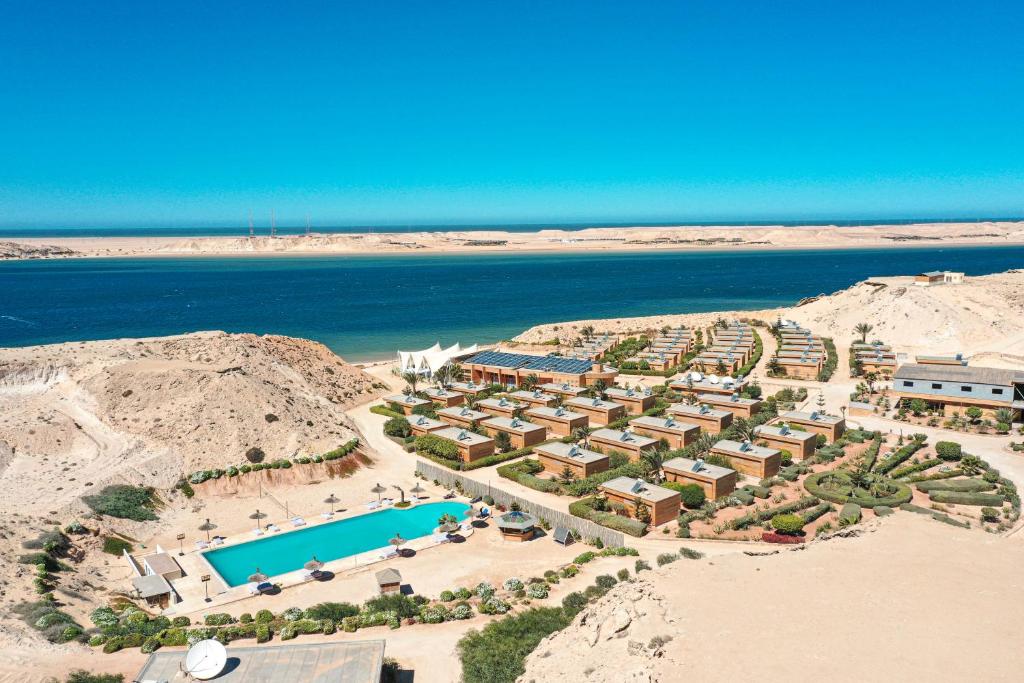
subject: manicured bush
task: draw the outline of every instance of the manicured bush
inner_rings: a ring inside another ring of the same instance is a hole
[[[957,461],[961,460],[963,454],[961,444],[950,441],[940,441],[935,444],[936,455],[940,459],[946,461]]]
[[[699,484],[685,484],[680,489],[680,497],[684,506],[689,509],[696,509],[702,507],[706,499],[704,490]]]
[[[597,499],[590,497],[573,502],[569,507],[569,512],[575,516],[587,519],[601,525],[639,538],[647,533],[647,524],[640,521],[608,512],[604,512],[593,509]]]
[[[230,614],[224,613],[212,613],[204,616],[204,624],[208,626],[221,626],[234,623],[234,619]]]
[[[925,445],[923,441],[913,440],[896,451],[878,464],[873,470],[879,474],[885,474],[894,469],[912,456]]]
[[[886,516],[893,514],[893,509],[888,506],[875,506],[873,509],[874,514],[879,517]]]
[[[762,535],[762,541],[770,543],[791,544],[801,544],[806,540],[801,536],[790,535],[778,533],[764,532]]]
[[[950,479],[934,481],[921,482],[916,485],[919,490],[925,493],[940,491],[973,492],[980,492],[989,491],[995,488],[994,484],[977,479],[970,478],[966,479]]]
[[[773,516],[770,521],[772,527],[778,532],[782,534],[794,535],[799,534],[802,530],[804,525],[804,521],[802,517],[798,515],[790,513],[784,513]]]
[[[376,405],[370,407],[370,412],[390,418],[405,417],[404,412],[393,410],[381,405]]]
[[[1001,507],[1006,500],[1001,496],[996,494],[991,494],[971,492],[949,491],[936,491],[929,494],[930,500],[940,503],[978,506]]]
[[[827,502],[815,506],[803,513],[802,518],[805,525],[811,523],[820,517],[832,510],[832,504]]]
[[[861,520],[861,506],[855,503],[845,503],[842,508],[839,515],[839,522],[844,525],[855,524]]]
[[[265,609],[261,609],[256,613],[255,619],[257,623],[271,623],[274,619],[274,614],[269,610]]]
[[[970,523],[966,521],[960,521],[953,518],[948,515],[940,513],[935,513],[931,516],[936,520],[948,524],[962,528],[970,528]]]
[[[753,485],[745,485],[740,490],[748,493],[752,496],[762,499],[766,499],[770,496],[771,492],[769,487]]]

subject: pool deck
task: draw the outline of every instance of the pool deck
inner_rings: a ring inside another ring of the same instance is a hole
[[[297,532],[324,524],[357,517],[392,508],[392,504],[374,511],[364,509],[352,509],[329,517],[319,516],[305,519],[306,525],[294,526],[289,522],[277,532],[267,531],[264,524],[264,535],[256,535],[252,531],[223,537],[222,543],[204,548],[192,548],[180,556],[170,548],[185,575],[171,583],[181,600],[161,612],[166,616],[181,615],[199,611],[207,612],[214,608],[254,597],[247,583],[231,588],[205,557],[206,552],[268,537]],[[386,545],[380,548],[326,562],[321,571],[341,578],[366,571],[369,567],[388,560],[402,560],[395,555],[387,556],[387,552],[393,550],[392,546]],[[283,590],[316,582],[303,568],[295,571],[269,577],[268,581]],[[435,541],[433,534],[408,540],[402,547],[402,551],[409,550],[418,553],[447,543]],[[444,501],[440,492],[437,496],[419,500],[406,510],[421,505],[443,502],[470,504],[468,498],[458,497]],[[201,575],[209,575],[209,602],[206,601],[207,589],[201,579]],[[470,527],[457,533],[464,538],[470,537],[475,531]]]

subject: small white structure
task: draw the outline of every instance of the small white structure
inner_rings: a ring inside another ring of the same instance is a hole
[[[466,348],[457,343],[443,350],[438,342],[426,349],[418,351],[397,351],[397,373],[413,372],[428,378],[432,377],[437,371],[455,359],[461,358],[477,352],[479,347],[475,344]]]

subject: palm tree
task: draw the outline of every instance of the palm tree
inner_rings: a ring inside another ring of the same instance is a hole
[[[401,376],[403,380],[407,382],[410,395],[411,394],[415,394],[418,382],[419,382],[419,375],[413,371],[405,371]]]
[[[580,331],[583,337],[587,339],[591,338],[594,333],[594,327],[591,325],[585,325]]]
[[[523,379],[522,385],[524,389],[528,390],[532,390],[539,382],[539,378],[537,374],[532,373]]]
[[[659,449],[654,449],[643,451],[641,455],[641,461],[648,468],[648,473],[653,479],[655,484],[660,483],[662,475],[662,466],[665,460],[665,452]]]
[[[745,419],[741,418],[737,418],[733,423],[733,428],[742,439],[746,441],[753,442],[756,437],[756,425]]]
[[[873,330],[873,326],[864,322],[862,322],[855,325],[854,330],[857,334],[861,335],[861,342],[865,344],[867,335]]]
[[[702,433],[691,445],[695,456],[700,456],[708,453],[717,441],[717,438],[713,435],[706,433]]]

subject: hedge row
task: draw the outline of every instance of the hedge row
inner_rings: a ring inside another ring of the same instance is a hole
[[[918,472],[924,471],[942,463],[942,460],[936,459],[928,459],[918,463],[909,465],[896,469],[890,473],[889,477],[896,479],[907,477]]]
[[[270,469],[289,469],[295,464],[304,464],[319,463],[335,460],[347,456],[359,446],[359,438],[354,438],[338,448],[320,455],[312,456],[299,456],[292,459],[280,459],[269,462],[263,462],[247,463],[240,466],[231,466],[226,469],[200,470],[192,473],[176,487],[184,491],[187,484],[200,484],[208,480],[215,480],[225,476],[230,478],[247,473]],[[190,498],[191,494],[185,492]]]
[[[534,474],[543,471],[543,466],[536,460],[525,459],[520,461],[503,465],[497,468],[498,475],[532,489],[547,493],[562,494],[562,488],[558,482],[539,478]]]
[[[839,518],[840,523],[850,524],[854,524],[860,521],[861,517],[861,506],[856,503],[849,502],[849,503],[844,504],[840,511]]]
[[[391,418],[400,417],[405,417],[404,412],[396,412],[382,405],[374,405],[369,409],[372,413]]]
[[[897,488],[897,492],[890,496],[878,498],[867,498],[831,491],[821,486],[820,482],[824,477],[836,474],[836,471],[823,471],[809,476],[803,482],[804,488],[812,495],[827,501],[839,504],[844,504],[848,502],[854,502],[869,507],[884,505],[894,507],[910,501],[913,495],[909,486],[901,482],[890,481],[890,483]]]
[[[880,474],[886,474],[900,465],[911,457],[919,450],[924,447],[925,442],[914,440],[899,449],[877,465],[874,471]]]
[[[637,537],[643,537],[647,532],[647,524],[631,518],[608,512],[599,511],[593,508],[595,498],[589,497],[573,502],[569,507],[569,511],[572,515],[589,520],[605,527]]]
[[[833,509],[832,503],[824,502],[806,511],[802,516],[804,524],[809,524],[816,520]]]
[[[1004,504],[1005,500],[1003,496],[995,494],[991,494],[970,492],[948,491],[937,491],[930,494],[930,499],[935,502],[942,503],[979,506],[1000,507]]]
[[[864,457],[864,465],[866,470],[869,471],[874,467],[879,453],[882,442],[882,437],[881,433],[875,433],[870,446],[865,450]]]
[[[741,530],[753,524],[766,522],[776,515],[783,514],[794,513],[814,506],[820,503],[820,499],[810,496],[776,507],[765,510],[754,511],[731,521],[730,526],[735,530]]]
[[[919,490],[925,493],[929,493],[936,491],[975,492],[975,493],[993,490],[995,485],[979,479],[962,479],[924,482],[915,485]]]
[[[921,475],[913,475],[905,478],[908,483],[916,483],[920,482],[941,480],[953,478],[964,474],[959,468],[947,471]]]
[[[633,478],[640,478],[647,473],[647,468],[641,463],[632,463],[628,462],[620,467],[610,469],[573,482],[563,487],[564,491],[569,495],[576,497],[590,495],[596,492],[599,485],[614,478],[622,476]]]

